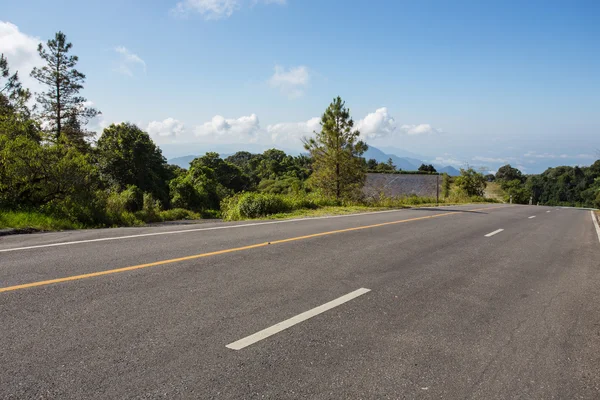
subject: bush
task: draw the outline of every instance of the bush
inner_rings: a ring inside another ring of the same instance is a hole
[[[177,208],[173,208],[175,209],[165,210],[159,212],[160,220],[163,221],[189,220],[201,219],[201,215],[197,213],[185,209]]]
[[[290,211],[292,208],[289,202],[285,200],[283,196],[271,194],[264,194],[247,192],[240,195],[237,204],[237,212],[241,218],[256,218],[278,213]]]
[[[281,179],[264,179],[259,183],[258,187],[258,191],[263,193],[278,194],[286,194],[297,193],[303,190],[304,186],[303,182],[299,179],[295,177],[285,177]]]
[[[232,195],[221,202],[222,219],[227,220],[237,220],[249,218],[258,218],[280,213],[303,209],[315,209],[328,206],[338,206],[342,203],[332,198],[324,197],[314,193],[309,194],[301,193],[294,195],[284,195],[248,192]]]
[[[461,169],[461,175],[455,178],[455,182],[457,187],[469,197],[476,196],[483,196],[487,183],[483,175],[477,172],[474,169],[470,168],[468,169]]]
[[[143,206],[142,210],[136,213],[136,217],[145,222],[160,222],[162,221],[160,213],[161,213],[161,203],[157,200],[155,200],[152,194],[148,193],[143,193]]]

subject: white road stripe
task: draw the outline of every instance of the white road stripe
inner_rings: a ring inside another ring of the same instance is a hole
[[[490,237],[495,235],[505,230],[503,229],[499,229],[497,230],[492,232],[485,235],[483,236],[487,237]]]
[[[594,214],[594,211],[591,211],[591,214],[592,218],[596,231],[596,232],[598,236],[599,242],[600,240],[600,226],[597,218]]]
[[[337,218],[352,217],[364,215],[405,211],[408,209],[395,209],[393,210],[387,210],[343,215],[325,216],[319,217],[301,218],[263,222],[252,223],[204,228],[199,228],[173,231],[159,232],[103,238],[63,242],[14,248],[0,249],[0,253],[7,252],[34,249],[88,243],[119,240],[136,238],[176,234],[205,231],[240,228],[264,225],[280,224],[285,223]]]
[[[552,211],[549,210],[545,212],[549,213]]]
[[[251,335],[232,343],[228,344],[226,347],[233,350],[239,350],[244,348],[293,326],[340,305],[369,292],[371,289],[361,288],[322,305],[305,312]]]
[[[528,219],[532,219],[536,217],[537,216],[532,216],[528,217]]]

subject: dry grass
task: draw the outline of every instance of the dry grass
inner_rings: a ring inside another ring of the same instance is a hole
[[[488,198],[495,199],[499,201],[504,201],[504,192],[500,186],[500,184],[496,182],[488,182],[485,191],[485,197]]]

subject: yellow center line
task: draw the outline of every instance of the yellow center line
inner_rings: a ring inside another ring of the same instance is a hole
[[[435,218],[457,214],[461,213],[461,211],[453,211],[445,213],[394,221],[342,229],[312,234],[284,239],[261,243],[211,252],[164,260],[143,264],[71,276],[11,286],[0,288],[0,293],[66,282],[79,280],[108,275],[174,263],[242,251],[268,246],[330,235],[335,234],[374,228],[391,225]],[[491,210],[508,207],[502,206],[500,207],[474,209],[469,211]]]

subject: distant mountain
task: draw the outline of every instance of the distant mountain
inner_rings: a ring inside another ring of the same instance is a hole
[[[416,160],[422,160],[431,158],[424,155],[423,155],[411,152],[410,151],[394,147],[384,146],[386,147],[378,147],[379,149],[385,153],[389,154],[393,154],[399,157],[404,158]]]
[[[428,164],[428,162],[412,157],[401,157],[394,153],[387,153],[376,147],[369,145],[368,151],[364,153],[363,157],[367,160],[370,159],[374,159],[380,162],[386,162],[391,158],[395,166],[405,171],[417,171],[421,164]],[[433,165],[439,173],[447,173],[452,176],[457,176],[461,174],[457,169],[451,166]],[[404,151],[401,153],[415,155],[414,153]],[[400,148],[393,151],[401,152]],[[387,148],[388,150],[393,148]]]
[[[188,150],[188,155],[178,156],[168,159],[168,163],[177,165],[188,170],[191,161],[197,157],[204,154],[208,151],[214,151],[219,153],[222,159],[242,149],[254,153],[261,153],[268,149],[274,147],[261,145],[246,145],[242,146],[236,145],[220,145],[212,146],[193,144],[184,145],[180,144],[177,145],[163,145],[167,149],[163,149],[164,153],[172,153],[181,152],[186,146]],[[369,149],[362,156],[367,160],[374,159],[378,162],[387,162],[390,157],[396,167],[405,171],[416,171],[422,163],[428,164],[420,159],[409,157],[400,157],[396,154],[383,152],[383,151],[373,146],[369,146]],[[453,177],[461,174],[456,168],[449,166],[433,165],[439,173],[447,173]],[[288,154],[296,155],[301,152],[287,151],[283,149]],[[190,150],[196,154],[197,155],[190,154]],[[197,148],[198,152],[193,151]]]
[[[446,173],[451,176],[456,176],[460,175],[460,171],[455,168],[451,166],[442,167],[438,166],[434,166],[439,173]]]
[[[399,157],[394,154],[388,154],[373,146],[369,146],[368,150],[362,156],[367,160],[374,159],[378,162],[387,162],[391,158],[395,166],[400,169],[409,171],[413,170],[417,170],[421,164],[421,160],[414,160],[412,161],[406,158]],[[413,161],[417,161],[416,163]]]
[[[207,152],[217,152],[222,157],[233,154],[239,151],[247,151],[253,153],[262,153],[266,150],[273,148],[276,148],[284,151],[288,154],[297,155],[301,152],[272,145],[252,144],[217,144],[195,143],[172,143],[159,145],[164,156],[169,160],[184,157],[186,157],[191,154],[196,155],[203,155]]]
[[[189,156],[185,156],[173,158],[168,160],[168,164],[176,165],[182,168],[187,169],[190,167],[190,163],[198,156],[192,155],[187,155]]]

